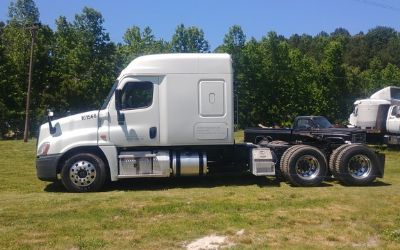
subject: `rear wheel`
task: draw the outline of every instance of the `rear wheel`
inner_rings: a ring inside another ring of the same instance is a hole
[[[289,181],[292,185],[297,186],[316,186],[322,183],[322,182],[326,176],[328,170],[325,155],[318,149],[314,147],[305,145],[297,145],[290,148],[286,151],[282,157],[280,167],[283,174],[287,181]]]
[[[106,178],[106,170],[105,165],[102,159],[94,154],[88,153],[82,153],[73,156],[66,160],[61,172],[61,179],[63,184],[68,191],[75,192],[90,192],[99,191],[103,186],[105,182]]]
[[[344,144],[340,146],[333,151],[329,159],[329,170],[332,175],[336,175],[338,173],[335,173],[335,166],[337,159],[338,155],[346,148],[352,145],[353,144]]]
[[[365,185],[369,184],[375,180],[377,176],[379,165],[379,161],[375,153],[365,146],[363,145],[351,145],[340,152],[337,158],[335,165],[335,176],[338,180],[347,185]]]

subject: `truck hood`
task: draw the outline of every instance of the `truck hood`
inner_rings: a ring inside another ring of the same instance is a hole
[[[97,124],[98,110],[94,110],[65,117],[52,121],[53,126],[56,128],[56,134],[70,131],[85,128],[96,128],[97,130]]]
[[[49,123],[45,123],[41,125],[38,138],[38,149],[45,143],[50,143],[50,149],[48,155],[56,152],[62,152],[68,150],[67,146],[68,147],[75,145],[77,141],[78,142],[86,143],[90,145],[97,145],[98,115],[98,110],[90,111],[73,115],[54,120],[53,119],[52,124],[55,129],[55,133],[50,134]]]

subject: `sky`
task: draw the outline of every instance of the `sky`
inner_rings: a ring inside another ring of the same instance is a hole
[[[301,34],[317,35],[320,31],[332,32],[339,27],[346,28],[352,35],[361,31],[365,32],[377,26],[388,26],[400,31],[400,1],[396,0],[163,0],[42,0],[34,0],[40,12],[40,21],[55,30],[55,20],[61,15],[67,17],[68,21],[73,21],[75,14],[81,13],[84,6],[92,7],[101,13],[105,20],[104,27],[114,42],[122,42],[123,35],[128,28],[135,25],[143,28],[149,25],[156,37],[169,41],[178,25],[182,23],[186,26],[196,26],[202,29],[213,50],[223,42],[223,38],[231,26],[236,24],[241,25],[248,39],[252,37],[259,39],[270,31],[274,31],[281,35],[288,37],[296,33]],[[5,22],[8,18],[8,6],[12,0],[0,0],[0,20]]]

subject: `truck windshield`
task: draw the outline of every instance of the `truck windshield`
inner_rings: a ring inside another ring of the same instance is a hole
[[[315,124],[316,128],[331,128],[333,127],[331,123],[324,117],[315,117],[313,120]]]
[[[118,85],[118,80],[116,80],[109,92],[107,96],[104,100],[102,105],[100,109],[102,110],[107,108],[107,106],[115,90]]]
[[[391,88],[391,98],[394,99],[400,99],[400,89],[396,88]]]

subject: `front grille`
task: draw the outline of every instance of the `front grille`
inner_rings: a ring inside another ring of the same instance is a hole
[[[352,135],[352,143],[366,143],[366,133],[356,133]]]

